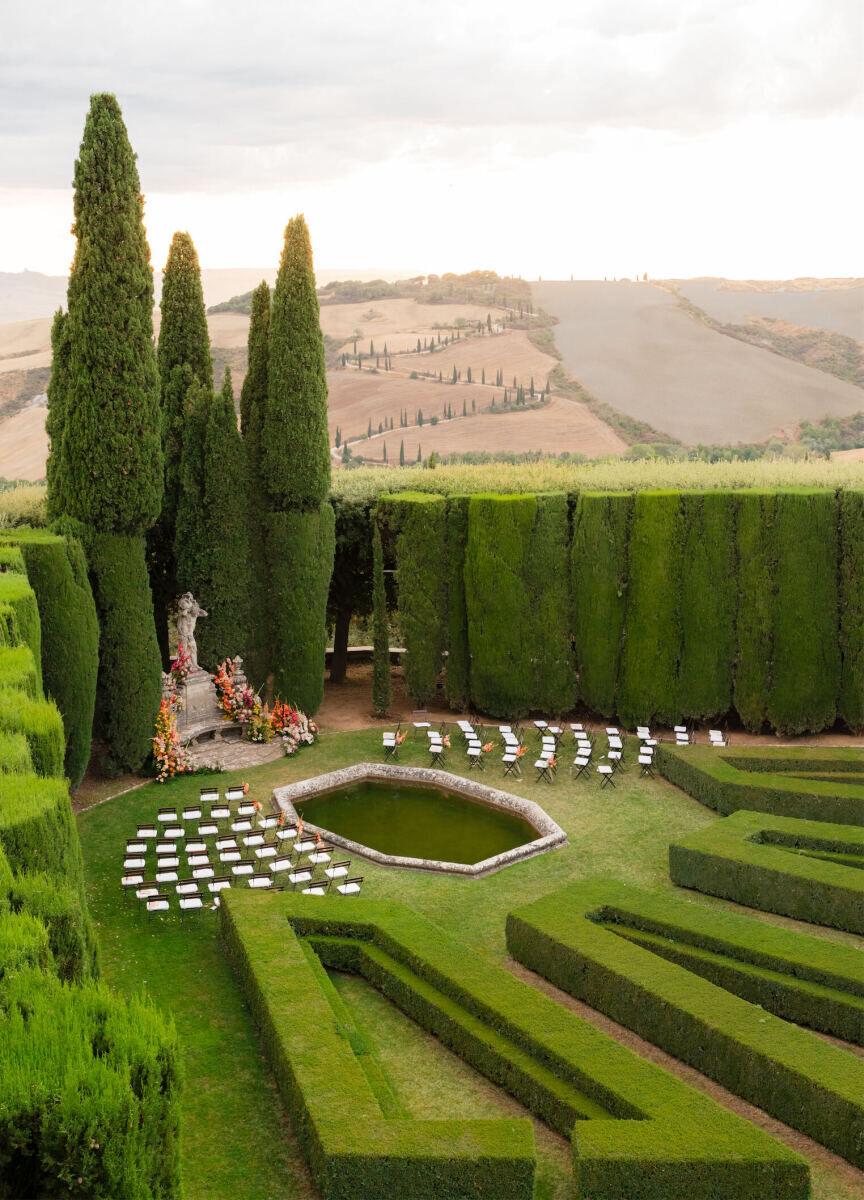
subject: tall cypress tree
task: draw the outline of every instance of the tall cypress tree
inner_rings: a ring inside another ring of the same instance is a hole
[[[161,516],[148,535],[148,555],[158,637],[164,666],[169,664],[168,629],[169,611],[178,596],[175,553],[176,515],[180,492],[180,475],[187,392],[191,374],[207,389],[212,389],[212,361],[197,251],[188,232],[175,232],[166,262],[160,307],[161,319],[157,356],[160,378],[161,406],[161,430],[164,464],[164,492]]]
[[[198,599],[207,582],[207,557],[204,552],[206,541],[204,462],[206,433],[212,399],[210,392],[192,375],[188,365],[180,369],[187,373],[189,380],[185,407],[179,489],[176,513],[175,550],[177,569],[177,586],[180,593],[191,590]]]
[[[248,481],[242,440],[238,429],[230,369],[226,366],[222,388],[212,401],[204,439],[203,458],[203,523],[204,542],[201,555],[203,580],[198,597],[209,617],[200,624],[197,635],[200,662],[213,671],[223,659],[244,653],[248,624]]]
[[[153,280],[143,222],[143,202],[135,161],[117,100],[110,93],[92,96],[74,176],[74,229],[77,245],[67,292],[67,315],[60,335],[68,344],[55,379],[55,404],[62,388],[62,470],[52,470],[52,508],[81,522],[101,631],[97,726],[106,744],[105,766],[110,772],[139,768],[148,754],[161,691],[159,654],[146,569],[144,534],[159,515],[163,487],[157,364],[152,342]]]
[[[54,317],[51,332],[52,359],[50,380],[47,388],[48,402],[46,421],[46,431],[50,444],[46,468],[47,492],[50,517],[57,517],[65,513],[63,444],[66,425],[66,393],[68,388],[69,346],[67,331],[67,316],[59,308]]]
[[[263,281],[252,294],[251,317],[248,338],[248,368],[242,387],[240,405],[241,427],[244,442],[250,496],[261,487],[263,476],[261,460],[263,426],[268,387],[271,300],[270,287]],[[250,503],[248,512],[250,622],[246,639],[246,673],[256,686],[264,685],[269,669],[270,648],[272,640],[264,539],[263,514],[258,505]]]
[[[330,482],[330,466],[325,359],[308,228],[302,215],[288,222],[273,299],[270,328],[268,388],[262,433],[261,474],[258,479],[269,499],[269,512],[265,520],[265,548],[269,589],[268,606],[274,616],[269,649],[274,692],[311,713],[316,712],[323,698],[326,605],[334,551],[334,513],[327,499]]]

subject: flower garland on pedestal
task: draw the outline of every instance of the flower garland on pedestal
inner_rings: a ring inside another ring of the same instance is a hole
[[[212,677],[217,691],[217,702],[226,719],[245,726],[244,735],[248,740],[259,742],[270,742],[275,735],[280,736],[286,754],[291,755],[303,744],[314,744],[317,728],[303,713],[284,702],[277,701],[272,711],[262,701],[259,695],[245,682],[236,682],[234,664],[229,660],[225,660]]]
[[[185,750],[180,741],[177,729],[177,714],[182,705],[178,692],[191,670],[191,658],[180,642],[177,654],[167,675],[169,694],[162,699],[152,742],[153,757],[158,769],[156,781],[160,783],[192,769],[187,760]]]

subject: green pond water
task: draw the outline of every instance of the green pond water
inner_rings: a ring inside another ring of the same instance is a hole
[[[297,803],[296,807],[305,819],[317,826],[390,855],[472,864],[536,839],[539,835],[532,825],[519,816],[441,789],[408,784],[362,781]]]

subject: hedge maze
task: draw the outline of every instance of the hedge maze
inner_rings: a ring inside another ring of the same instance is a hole
[[[523,717],[530,711],[564,712],[579,699],[606,719],[617,715],[626,725],[716,720],[734,709],[747,729],[794,734],[828,728],[840,715],[853,730],[864,729],[864,549],[864,492],[791,487],[771,490],[597,492],[452,496],[404,493],[360,501],[385,535],[386,566],[395,570],[409,695],[425,704],[441,666],[447,661],[446,695],[454,707],[473,706],[499,717]],[[348,537],[336,532],[340,554],[349,554],[363,524],[347,501],[339,509]]]
[[[655,1200],[682,1194],[701,1200],[756,1200],[772,1194],[804,1200],[810,1191],[807,1164],[765,1134],[625,1048],[482,956],[465,954],[463,945],[403,905],[360,901],[347,906],[289,893],[263,897],[227,892],[221,910],[225,943],[260,1029],[264,1045],[316,1183],[325,1200],[356,1200],[388,1193],[422,1198],[531,1197],[534,1171],[533,1135],[528,1121],[423,1122],[394,1118],[393,1102],[355,1029],[349,1026],[324,968],[357,973],[468,1063],[521,1101],[535,1116],[572,1140],[574,1194],[598,1200]]]
[[[96,619],[79,546],[56,536],[23,533],[19,547],[0,543],[0,1064],[0,1197],[82,1195],[103,1198],[179,1197],[179,1052],[173,1027],[144,1000],[123,1001],[98,982],[97,943],[86,905],[81,854],[63,768],[83,772],[93,710],[87,681],[96,677],[96,640],[84,636]],[[66,727],[57,706],[43,697],[42,681],[63,706]],[[27,580],[31,570],[45,615],[42,623],[36,593]]]
[[[740,810],[709,827],[669,846],[669,874],[676,884],[735,901],[740,904],[855,933],[864,933],[864,834],[864,827],[841,825],[761,814]]]
[[[858,951],[674,898],[646,892],[615,880],[592,879],[560,890],[509,914],[506,939],[512,956],[565,990],[857,1165],[864,1166],[864,1061],[815,1037],[791,1021],[861,1044],[864,1033],[864,975]]]

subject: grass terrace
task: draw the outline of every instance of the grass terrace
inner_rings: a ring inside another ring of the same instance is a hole
[[[215,911],[147,918],[120,888],[123,847],[138,823],[155,819],[158,807],[196,801],[205,777],[180,778],[164,786],[149,784],[83,812],[78,818],[90,908],[100,938],[104,978],[118,991],[134,997],[144,988],[157,1004],[173,1013],[186,1062],[182,1172],[188,1200],[273,1200],[306,1200],[317,1195],[281,1102],[239,986],[220,945],[218,915]],[[503,779],[498,754],[489,755],[484,773],[470,776],[538,802],[568,834],[569,846],[515,865],[485,879],[467,880],[384,868],[355,861],[351,870],[363,875],[366,899],[403,901],[462,941],[468,954],[474,949],[524,975],[506,954],[505,921],[508,912],[574,882],[605,874],[660,895],[678,894],[705,908],[742,912],[735,904],[674,888],[668,874],[668,844],[709,828],[719,815],[663,779],[638,778],[633,741],[629,741],[627,773],[616,776],[616,787],[602,789],[596,776],[572,780],[563,765],[553,786],[536,782],[530,765],[521,780]],[[423,1119],[526,1117],[528,1111],[420,1029],[359,977],[334,973],[335,986],[355,1028],[357,1043],[383,1078],[395,1114]],[[382,760],[380,729],[327,734],[297,757],[211,778],[222,789],[233,783],[248,782],[251,796],[268,806],[272,788],[356,763]],[[814,1200],[851,1200],[864,1194],[864,1175],[810,1141],[786,1131],[787,1142],[810,1161]],[[535,1200],[562,1200],[571,1194],[572,1173],[568,1141],[533,1118],[538,1160]],[[809,926],[763,913],[750,913],[759,920],[785,928],[803,928],[829,942],[864,949],[863,939],[836,930]],[[428,766],[425,740],[409,738],[400,749],[400,763]],[[468,760],[456,737],[445,770],[468,775]],[[763,1118],[759,1122],[773,1132],[779,1127]]]

